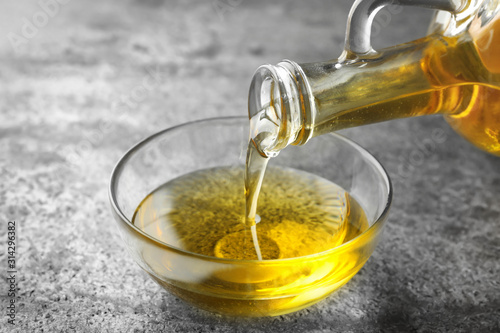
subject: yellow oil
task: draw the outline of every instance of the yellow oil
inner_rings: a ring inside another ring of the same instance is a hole
[[[146,197],[138,207],[133,218],[133,223],[148,234],[169,245],[194,253],[221,258],[258,260],[250,230],[245,224],[245,199],[243,191],[244,167],[220,167],[191,173],[171,181],[162,186]],[[303,171],[279,167],[269,167],[259,195],[257,233],[263,259],[277,259],[294,258],[322,252],[333,248],[357,236],[369,226],[361,206],[348,193],[338,186],[322,178]]]
[[[470,96],[470,101],[461,110],[447,117],[448,121],[453,128],[478,147],[500,156],[500,16],[484,27],[474,26],[471,31],[472,41],[469,45],[471,56],[472,71],[476,71],[476,81],[482,84],[470,84],[460,88]],[[460,78],[460,71],[456,70],[451,73]],[[464,49],[461,58],[467,59]],[[445,63],[441,61],[441,68],[446,69]],[[458,57],[461,51],[456,51]],[[467,64],[467,60],[461,63]],[[454,58],[449,60],[453,62]]]
[[[296,311],[319,301],[344,284],[361,268],[370,255],[375,245],[372,241],[379,233],[378,227],[369,228],[367,218],[361,206],[342,188],[322,178],[306,172],[277,166],[268,166],[258,199],[257,217],[254,226],[256,230],[263,260],[258,260],[249,226],[245,225],[244,167],[222,167],[202,170],[182,176],[163,185],[146,197],[138,207],[133,217],[133,223],[153,237],[176,248],[206,256],[203,260],[194,260],[176,253],[170,255],[154,248],[144,248],[142,258],[154,272],[151,276],[166,289],[187,301],[209,311],[238,316],[272,316]],[[224,267],[216,263],[217,258],[252,260],[250,264],[240,261],[229,262]],[[345,244],[340,251],[331,250],[341,244]]]
[[[313,132],[314,136],[345,128],[399,118],[419,116],[439,113],[443,114],[452,127],[476,146],[493,154],[500,155],[500,14],[495,19],[483,27],[478,20],[474,22],[468,32],[457,37],[447,37],[432,35],[417,41],[387,49],[372,59],[365,60],[346,66],[340,66],[328,80],[324,80],[321,73],[330,69],[336,61],[323,63],[322,65],[301,65],[309,78],[318,112]]]

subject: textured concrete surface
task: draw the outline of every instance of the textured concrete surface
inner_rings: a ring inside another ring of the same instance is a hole
[[[344,133],[369,149],[381,160],[394,180],[394,202],[384,239],[369,262],[343,289],[317,305],[291,315],[250,321],[216,316],[188,306],[153,283],[126,254],[117,237],[107,198],[107,185],[113,165],[133,143],[161,129],[190,120],[215,116],[246,114],[247,86],[255,68],[262,63],[275,63],[286,57],[300,62],[324,60],[337,57],[341,51],[349,0],[279,1],[169,1],[157,0],[99,1],[61,1],[59,6],[43,6],[37,1],[2,1],[0,15],[0,168],[1,265],[2,277],[7,275],[7,220],[16,220],[17,306],[16,326],[8,325],[4,309],[1,315],[0,332],[498,332],[500,313],[500,159],[478,151],[449,129],[440,117],[401,120],[351,130]],[[414,9],[387,14],[379,19],[374,44],[381,47],[425,35],[431,13]],[[418,143],[432,136],[438,130],[445,140],[424,146]],[[2,310],[9,300],[6,279],[1,280]]]

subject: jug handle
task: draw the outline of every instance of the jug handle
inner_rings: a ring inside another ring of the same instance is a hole
[[[350,10],[347,25],[345,45],[345,49],[342,58],[350,58],[354,57],[359,58],[372,54],[377,54],[371,45],[371,29],[374,18],[378,11],[389,5],[414,6],[447,11],[453,13],[460,11],[468,0],[356,0]]]

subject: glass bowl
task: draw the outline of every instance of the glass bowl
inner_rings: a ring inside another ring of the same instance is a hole
[[[279,315],[299,310],[319,301],[343,285],[358,272],[371,255],[378,241],[390,207],[392,192],[389,177],[378,161],[360,146],[337,134],[327,134],[313,139],[302,147],[288,147],[270,161],[270,165],[292,168],[308,172],[333,182],[345,189],[365,211],[369,226],[364,232],[339,246],[319,253],[295,258],[268,260],[240,260],[221,258],[193,253],[162,242],[147,234],[131,222],[136,208],[146,196],[165,183],[191,172],[215,167],[244,165],[248,136],[248,119],[243,117],[209,119],[188,123],[159,132],[142,141],[128,151],[117,164],[112,173],[109,191],[112,210],[127,249],[137,263],[162,287],[191,304],[206,310],[228,315],[252,317]]]

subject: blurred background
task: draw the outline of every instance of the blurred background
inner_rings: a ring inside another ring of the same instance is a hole
[[[107,197],[108,180],[114,164],[132,144],[158,131],[185,122],[209,117],[246,115],[248,85],[256,68],[263,63],[275,64],[286,57],[299,63],[337,58],[343,49],[346,20],[352,0],[330,0],[252,1],[248,0],[172,1],[157,0],[95,1],[71,0],[3,1],[0,12],[0,206],[2,219],[18,221],[18,331],[134,332],[151,331],[187,332],[304,331],[313,332],[346,331],[465,331],[498,327],[500,288],[498,283],[500,167],[499,160],[475,149],[453,132],[440,117],[419,118],[372,125],[342,132],[371,151],[386,167],[394,182],[395,200],[386,231],[386,239],[362,271],[338,293],[310,309],[292,315],[249,322],[212,316],[187,306],[173,296],[163,292],[140,271],[118,243]],[[379,12],[373,27],[373,46],[378,49],[425,36],[433,11],[393,7]],[[438,130],[446,140],[429,150],[417,144]]]

